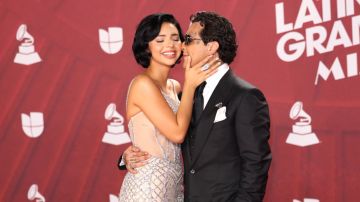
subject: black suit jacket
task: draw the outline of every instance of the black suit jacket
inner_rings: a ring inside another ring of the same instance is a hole
[[[190,134],[187,135],[182,146],[185,176],[184,180],[185,194],[185,201],[197,202],[224,201],[234,201],[253,202],[262,201],[265,191],[271,159],[271,154],[268,142],[270,125],[268,106],[264,95],[252,85],[237,77],[229,70],[223,77],[218,84],[210,98],[197,124],[188,131],[195,132],[195,147],[190,156]],[[214,123],[215,116],[220,106],[226,107],[226,118],[225,120]]]

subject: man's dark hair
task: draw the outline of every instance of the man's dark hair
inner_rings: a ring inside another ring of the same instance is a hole
[[[182,42],[184,39],[181,28],[178,22],[173,15],[164,13],[158,13],[156,14],[152,14],[144,18],[139,24],[136,31],[132,47],[133,53],[138,64],[147,69],[150,64],[151,54],[148,48],[149,42],[156,38],[160,32],[163,23],[170,23],[174,25],[177,29],[179,33],[179,37]],[[178,60],[179,62],[180,56]]]
[[[222,61],[229,64],[233,61],[236,54],[237,48],[238,46],[236,42],[236,34],[231,23],[225,18],[213,12],[206,12],[198,12],[190,16],[190,21],[193,23],[198,21],[203,28],[199,34],[203,42],[206,44],[209,42],[216,41],[219,43],[219,47],[218,51],[219,57]]]

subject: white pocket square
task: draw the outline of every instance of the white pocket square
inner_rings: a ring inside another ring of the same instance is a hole
[[[227,118],[226,115],[226,106],[223,106],[221,107],[217,110],[215,118],[214,123],[225,120]]]

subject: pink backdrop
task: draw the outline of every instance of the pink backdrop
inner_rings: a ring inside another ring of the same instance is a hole
[[[269,102],[272,124],[270,140],[273,156],[265,201],[290,202],[294,199],[314,198],[323,201],[359,201],[360,179],[360,146],[360,99],[359,90],[360,78],[357,63],[351,63],[349,68],[356,70],[355,75],[347,73],[346,56],[354,53],[358,61],[359,46],[355,43],[349,47],[338,45],[331,51],[307,57],[306,54],[291,62],[280,60],[276,50],[278,42],[285,33],[277,33],[275,4],[283,2],[284,7],[285,23],[295,22],[302,0],[290,1],[221,0],[201,1],[147,0],[69,1],[1,0],[0,5],[0,160],[0,201],[28,201],[27,193],[31,184],[38,184],[40,193],[49,201],[108,201],[109,194],[118,194],[125,172],[118,170],[116,166],[118,156],[129,144],[119,146],[106,144],[101,141],[110,121],[104,120],[104,113],[108,103],[115,102],[119,113],[125,115],[125,102],[127,87],[132,77],[142,70],[133,58],[131,47],[136,26],[143,17],[153,12],[166,12],[174,14],[186,32],[190,13],[201,10],[214,11],[226,17],[232,22],[237,33],[239,47],[236,59],[231,66],[238,75],[250,81],[264,91]],[[285,143],[295,121],[289,118],[290,109],[296,101],[302,101],[304,109],[312,118],[312,130],[320,140],[319,144],[303,147]],[[35,39],[35,49],[43,61],[28,66],[14,63],[20,42],[15,39],[20,24],[26,24],[29,32]],[[123,27],[123,47],[118,53],[110,55],[100,49],[98,28]],[[44,116],[44,132],[37,138],[28,138],[22,128],[21,113],[42,112]],[[331,0],[331,20],[317,25],[324,27],[329,36],[335,21],[340,20],[351,38],[352,34],[352,18],[360,13],[360,5],[355,1],[355,14],[337,19],[337,1]],[[318,85],[314,84],[320,61],[329,67],[337,57],[346,77],[335,80],[333,73],[326,79],[320,77]],[[183,82],[182,68],[178,65],[171,74],[173,78]],[[316,26],[313,22],[307,22],[296,31],[304,35],[306,29]],[[321,15],[323,5],[328,1],[314,1]],[[345,39],[338,35],[339,43]]]

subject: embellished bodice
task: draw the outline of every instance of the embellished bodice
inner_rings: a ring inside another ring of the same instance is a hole
[[[144,113],[141,111],[130,118],[128,127],[129,127],[130,136],[133,144],[142,150],[148,152],[151,156],[145,165],[137,168],[137,174],[133,174],[129,172],[125,175],[119,196],[119,201],[134,202],[142,201],[147,202],[161,202],[165,201],[170,202],[184,202],[183,191],[183,168],[181,158],[181,152],[180,145],[172,142],[162,135],[159,130],[155,127]],[[176,94],[175,87],[172,92],[168,94],[161,92],[164,98],[174,113],[175,114],[177,112],[180,102]]]

